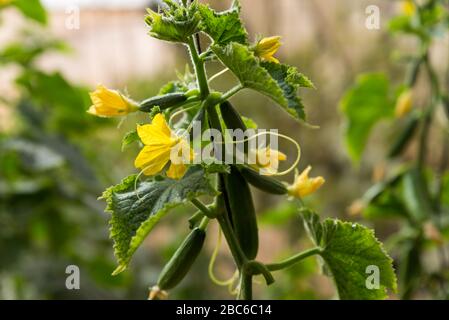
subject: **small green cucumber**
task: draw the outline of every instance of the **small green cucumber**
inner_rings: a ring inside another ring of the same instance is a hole
[[[154,106],[158,106],[162,110],[164,110],[177,105],[186,101],[188,97],[187,97],[185,93],[169,93],[169,94],[158,96],[153,97],[143,101],[140,103],[139,110],[143,112],[151,112]]]
[[[205,231],[197,227],[191,231],[191,232],[183,242],[163,269],[158,280],[158,287],[162,290],[168,290],[174,288],[181,282],[188,272],[202,249],[206,237]]]
[[[389,150],[388,157],[392,158],[396,157],[401,154],[408,145],[412,139],[419,126],[419,121],[420,117],[416,114],[412,114],[407,120],[407,122],[403,130],[397,138],[393,143],[391,149]]]

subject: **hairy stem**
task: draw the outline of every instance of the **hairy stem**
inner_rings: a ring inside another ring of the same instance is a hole
[[[225,101],[229,99],[236,94],[245,87],[241,84],[238,85],[231,89],[227,92],[223,94],[222,99],[222,101]]]
[[[276,271],[285,269],[292,266],[297,263],[311,256],[319,254],[322,252],[322,248],[317,247],[302,252],[291,257],[285,260],[278,263],[267,264],[266,266],[269,271]]]
[[[190,37],[188,44],[189,49],[191,58],[193,63],[197,79],[199,88],[201,93],[201,99],[205,100],[204,99],[210,94],[204,63],[200,58],[198,53],[197,44],[195,44],[194,38]]]
[[[192,199],[194,200],[191,200],[191,203],[198,209],[207,217],[211,218],[215,216],[215,212],[205,205],[200,201],[196,199]]]

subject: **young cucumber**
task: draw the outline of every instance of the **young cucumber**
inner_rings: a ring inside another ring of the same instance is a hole
[[[139,110],[143,112],[151,112],[154,106],[159,106],[161,110],[164,110],[177,105],[186,101],[188,97],[185,93],[171,93],[169,94],[153,97],[142,102],[139,107]]]
[[[257,256],[258,248],[258,232],[257,219],[250,189],[248,184],[238,169],[233,166],[231,169],[231,173],[224,176],[227,194],[227,200],[229,204],[229,212],[235,233],[243,251],[246,255],[248,259],[253,259]]]
[[[264,192],[277,195],[282,195],[287,194],[288,191],[286,186],[281,182],[271,177],[267,176],[261,175],[256,171],[250,168],[243,166],[239,168],[241,173],[248,183],[249,182],[253,186]]]
[[[246,133],[247,128],[238,112],[235,109],[231,104],[230,102],[226,101],[221,104],[220,105],[220,110],[222,118],[228,130],[242,130],[244,134],[245,131]],[[248,142],[244,142],[243,145],[243,152],[248,151]]]
[[[243,121],[241,117],[231,104],[230,102],[226,101],[220,105],[220,110],[223,120],[226,125],[227,128],[233,130],[240,129],[244,131],[248,130],[247,129],[247,128]]]
[[[177,286],[183,279],[189,270],[199,254],[203,246],[206,237],[205,231],[199,228],[195,228],[187,237],[163,269],[158,280],[158,287],[162,290],[168,290]]]
[[[419,126],[420,117],[416,114],[412,114],[407,120],[407,122],[403,130],[398,137],[393,143],[391,148],[388,154],[390,158],[398,157],[405,149],[409,144],[413,137]]]

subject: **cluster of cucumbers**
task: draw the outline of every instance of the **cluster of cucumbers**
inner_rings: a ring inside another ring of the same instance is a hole
[[[286,194],[287,190],[286,186],[280,182],[270,177],[260,175],[256,170],[244,165],[232,165],[230,173],[222,174],[220,178],[224,186],[223,190],[224,208],[221,209],[222,214],[226,214],[231,224],[236,237],[243,252],[249,261],[254,260],[258,254],[259,242],[257,218],[250,188],[250,184],[255,187],[265,192],[278,195]],[[163,269],[159,277],[156,289],[165,291],[173,288],[179,284],[186,275],[197,258],[204,244],[206,236],[205,228],[201,226],[194,228],[180,246]],[[224,123],[228,129],[240,129],[244,131],[247,129],[241,117],[231,104],[227,101],[220,104],[220,112]],[[180,97],[171,101],[181,102]]]

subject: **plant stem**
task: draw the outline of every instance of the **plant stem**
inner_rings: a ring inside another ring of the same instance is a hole
[[[200,228],[201,230],[205,231],[210,221],[210,219],[206,217],[204,217],[199,226],[199,230]]]
[[[239,270],[241,270],[242,265],[247,261],[247,259],[244,254],[239,244],[231,225],[229,219],[224,211],[222,215],[221,213],[217,218],[217,220],[224,235],[232,255],[234,259]]]
[[[189,38],[188,45],[193,64],[194,66],[199,88],[201,93],[201,99],[203,100],[210,94],[206,73],[204,63],[200,58],[198,53],[197,46],[195,43],[193,36]]]
[[[240,285],[239,300],[252,300],[252,277],[253,277],[250,273],[246,272],[242,272],[241,274],[240,281]]]
[[[240,84],[236,86],[227,92],[222,95],[222,101],[225,101],[229,99],[245,87],[240,83]]]
[[[191,203],[203,213],[204,213],[205,216],[209,217],[213,217],[215,216],[215,212],[213,212],[205,205],[200,201],[197,199],[193,199],[192,198]]]
[[[269,271],[276,271],[288,268],[297,263],[309,257],[314,255],[319,254],[322,252],[322,248],[318,247],[317,247],[302,252],[291,257],[278,263],[268,264],[266,266]]]
[[[432,92],[431,104],[424,113],[422,121],[422,126],[421,133],[419,139],[418,161],[417,164],[419,169],[423,169],[425,165],[426,158],[427,152],[427,147],[430,127],[431,127],[434,112],[438,104],[440,97],[440,93],[439,82],[437,77],[430,63],[429,58],[427,53],[425,60],[425,65],[431,82]]]

